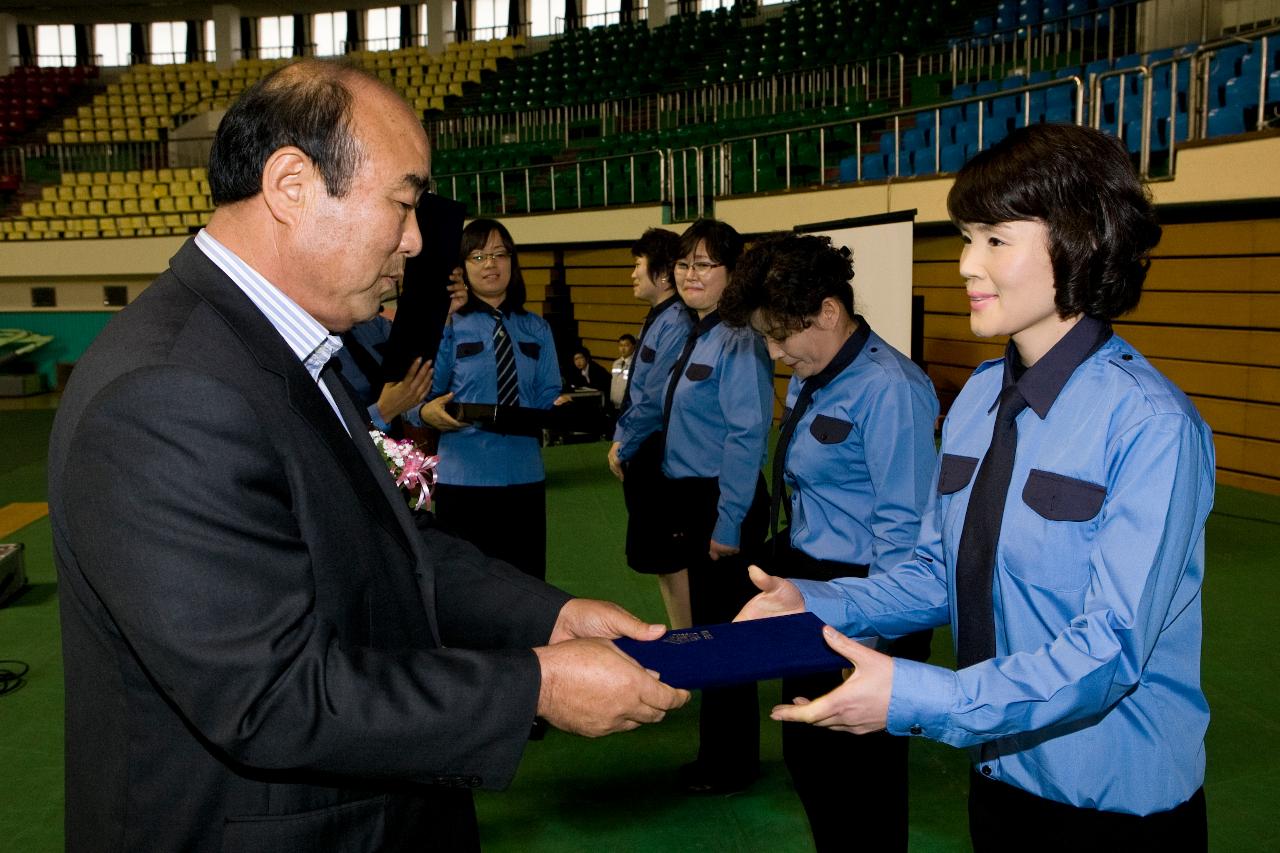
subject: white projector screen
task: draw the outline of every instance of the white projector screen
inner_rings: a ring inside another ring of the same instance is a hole
[[[911,357],[913,232],[914,210],[794,227],[797,233],[828,235],[835,247],[846,246],[853,252],[854,274],[853,282],[855,310],[864,316],[874,331],[904,355]]]

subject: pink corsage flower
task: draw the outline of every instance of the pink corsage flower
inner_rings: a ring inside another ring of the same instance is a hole
[[[404,491],[409,507],[414,510],[429,509],[435,480],[435,469],[439,461],[439,456],[425,454],[411,441],[406,439],[397,441],[379,430],[373,429],[369,434],[395,481],[396,486]]]

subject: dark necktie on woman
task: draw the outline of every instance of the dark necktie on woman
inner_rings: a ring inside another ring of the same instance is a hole
[[[519,402],[518,376],[511,339],[505,328],[502,313],[496,309],[491,312],[495,322],[493,341],[497,380],[497,405],[517,406]]]
[[[993,657],[996,652],[992,592],[996,552],[1017,446],[1016,416],[1028,406],[1016,384],[1008,384],[1002,390],[990,447],[977,474],[967,508],[957,555],[956,568],[958,637],[957,642],[957,666],[963,668]]]

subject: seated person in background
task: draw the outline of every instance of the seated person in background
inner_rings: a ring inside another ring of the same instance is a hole
[[[583,345],[573,351],[572,358],[573,369],[567,377],[567,384],[574,389],[589,388],[600,392],[602,402],[607,401],[610,390],[610,374],[600,365],[594,361],[589,350]]]
[[[1215,494],[1212,434],[1190,401],[1110,326],[1112,320],[1136,307],[1160,226],[1121,142],[1094,129],[1037,124],[1016,131],[963,166],[948,196],[948,209],[964,240],[960,264],[975,335],[1010,337],[1004,357],[981,364],[959,393],[944,423],[935,491],[913,556],[881,575],[828,582],[786,580],[751,570],[761,593],[740,614],[752,618],[809,609],[827,623],[827,642],[857,667],[844,684],[824,696],[774,709],[773,718],[848,730],[928,737],[970,750],[969,830],[976,850],[1206,850],[1207,828],[1203,786],[1208,708],[1200,686],[1201,610],[1205,522]],[[957,671],[882,655],[847,637],[891,637],[949,623],[957,649]]]
[[[611,378],[609,394],[609,405],[616,414],[621,410],[634,357],[636,346],[636,338],[630,334],[623,334],[618,338],[619,357],[613,363],[611,369]]]
[[[792,370],[772,471],[770,519],[774,539],[763,560],[777,574],[822,581],[880,574],[909,557],[916,541],[936,462],[934,427],[939,408],[932,384],[922,370],[875,333],[865,319],[854,312],[853,264],[847,250],[833,248],[828,237],[785,235],[761,240],[743,255],[722,300],[720,312],[730,326],[750,325],[763,336],[771,356]],[[856,825],[859,844],[870,851],[906,851],[908,838],[908,740],[879,732],[857,737],[798,723],[783,723],[783,755],[807,814],[817,850],[846,849],[852,821]],[[783,700],[821,695],[841,685],[839,672],[782,679]],[[921,661],[928,657],[931,631],[920,631],[885,646],[889,654]],[[859,767],[858,797],[850,798],[844,783],[851,767]],[[777,530],[782,508],[790,524]]]

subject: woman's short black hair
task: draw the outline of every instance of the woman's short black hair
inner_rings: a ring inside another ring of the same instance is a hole
[[[818,314],[825,299],[834,297],[850,316],[854,316],[854,297],[851,283],[854,273],[851,252],[845,247],[835,248],[827,236],[783,233],[765,236],[743,253],[719,304],[719,312],[724,322],[737,326],[749,325],[755,312],[759,312],[769,337],[780,340],[811,325],[813,317]]]
[[[670,230],[658,228],[649,228],[643,234],[631,247],[633,257],[645,257],[649,273],[656,283],[660,277],[665,277],[666,287],[675,287],[674,265],[680,256],[680,236]]]
[[[707,254],[714,262],[724,265],[728,273],[732,274],[744,247],[744,239],[731,225],[715,219],[701,218],[692,223],[680,237],[679,258],[689,257],[695,251],[699,242],[704,242]]]
[[[463,229],[458,262],[463,271],[463,279],[470,289],[466,259],[473,253],[483,250],[491,234],[497,233],[510,257],[510,279],[504,299],[499,308],[504,313],[525,313],[526,289],[514,241],[506,227],[496,219],[475,219]],[[459,309],[459,313],[469,313],[476,310],[490,310],[489,306],[471,293],[466,304]]]
[[[1046,225],[1056,290],[1055,300],[1059,315],[1065,318],[1081,314],[1112,320],[1137,306],[1153,249],[1162,235],[1149,197],[1119,140],[1091,128],[1060,124],[1038,124],[1015,130],[1001,142],[975,156],[959,172],[948,196],[948,211],[954,223],[994,224],[1008,221],[1037,220]]]
[[[330,197],[344,198],[364,157],[364,150],[352,127],[354,98],[348,85],[353,77],[368,76],[356,68],[325,60],[308,60],[279,68],[243,92],[222,117],[211,146],[207,177],[214,206],[234,203],[254,197],[261,191],[263,173],[268,157],[281,148],[294,145],[311,159],[322,177]]]

